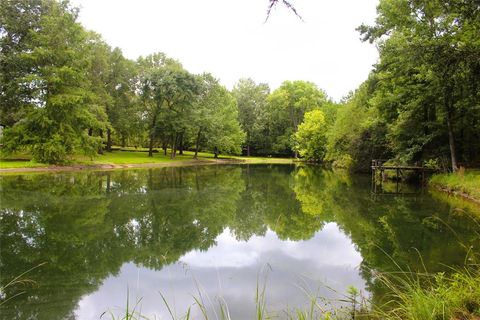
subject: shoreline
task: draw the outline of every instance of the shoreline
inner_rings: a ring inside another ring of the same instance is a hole
[[[465,200],[473,203],[477,205],[480,205],[480,199],[478,199],[465,192],[457,191],[446,186],[436,185],[438,184],[432,184],[434,185],[429,185],[429,187],[435,190],[457,198]]]
[[[216,160],[195,160],[174,161],[169,162],[149,163],[125,164],[75,164],[62,166],[58,165],[54,165],[38,167],[10,168],[0,168],[0,174],[5,173],[18,173],[51,172],[73,172],[85,170],[97,170],[106,171],[110,170],[123,169],[148,168],[169,167],[205,165],[217,164],[240,163],[245,163],[242,161],[222,159]]]
[[[74,172],[86,170],[94,170],[103,171],[123,169],[161,168],[162,167],[175,167],[204,165],[229,164],[291,164],[295,163],[291,159],[286,160],[283,159],[280,161],[276,159],[269,160],[253,159],[238,159],[232,158],[230,159],[201,159],[197,160],[193,159],[189,160],[177,160],[152,163],[148,163],[108,164],[75,164],[62,166],[56,165],[33,167],[0,168],[0,175],[4,174],[21,173],[37,173],[60,172]]]
[[[434,175],[429,179],[428,186],[438,191],[463,200],[468,201],[477,205],[480,205],[480,170],[476,169],[470,169],[466,171],[464,170],[458,173],[439,173]]]

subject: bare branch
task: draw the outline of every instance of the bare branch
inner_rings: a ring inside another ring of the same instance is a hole
[[[282,2],[284,6],[285,6],[289,9],[302,21],[303,21],[302,17],[300,16],[295,8],[289,1],[285,0],[269,0],[269,5],[267,11],[267,16],[265,22],[267,22],[270,16],[272,10],[278,3],[280,1]]]

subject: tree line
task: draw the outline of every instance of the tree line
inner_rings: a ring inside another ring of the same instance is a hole
[[[240,79],[230,92],[211,74],[192,74],[178,61],[159,52],[133,60],[124,57],[120,49],[109,47],[98,34],[86,30],[77,22],[78,10],[65,1],[45,0],[7,0],[0,3],[0,90],[0,123],[3,128],[2,153],[9,154],[26,150],[37,160],[43,162],[62,162],[79,153],[90,155],[112,151],[113,145],[147,147],[151,156],[160,147],[173,158],[184,150],[213,152],[216,156],[221,153],[270,156],[301,157],[308,160],[326,162],[356,170],[366,170],[372,158],[391,159],[404,163],[421,162],[437,166],[450,166],[453,171],[460,165],[474,165],[480,161],[480,44],[478,33],[480,26],[480,9],[475,0],[380,0],[376,23],[372,26],[363,25],[358,28],[364,41],[376,42],[381,56],[366,81],[339,103],[335,103],[313,83],[305,81],[285,81],[278,89],[271,91],[267,84],[256,83],[251,79]]]
[[[474,0],[380,0],[377,10],[377,16],[374,26],[363,25],[358,28],[363,40],[376,44],[379,51],[379,60],[364,83],[356,90],[344,99],[336,110],[333,125],[325,127],[319,125],[323,120],[319,113],[308,115],[296,135],[299,150],[304,149],[305,156],[330,162],[337,166],[348,167],[363,171],[368,170],[371,159],[391,159],[399,163],[419,163],[455,171],[461,166],[480,166],[480,4]]]
[[[3,128],[2,151],[7,154],[26,150],[38,161],[52,163],[62,162],[80,153],[92,156],[105,151],[112,151],[112,145],[148,147],[150,157],[157,146],[172,149],[171,158],[185,148],[194,146],[196,151],[203,148],[219,153],[239,153],[244,134],[237,119],[238,111],[235,100],[231,93],[210,74],[195,75],[187,71],[180,62],[161,53],[155,53],[133,61],[124,57],[120,49],[109,47],[98,34],[86,30],[77,22],[78,10],[65,1],[43,0],[13,0],[2,2],[0,7],[1,25],[0,29],[1,61],[1,114],[0,123]]]
[[[2,153],[9,154],[27,151],[38,161],[50,163],[61,163],[80,153],[91,156],[112,150],[113,145],[147,147],[151,157],[159,146],[173,158],[185,149],[194,150],[196,158],[199,150],[208,150],[217,155],[221,153],[255,155],[296,155],[295,143],[293,135],[302,121],[304,113],[327,103],[326,94],[311,83],[302,81],[285,82],[281,88],[272,93],[267,85],[254,83],[251,79],[241,79],[232,91],[227,90],[212,74],[193,74],[184,68],[180,62],[160,52],[139,58],[135,61],[125,58],[119,48],[111,48],[98,34],[86,30],[77,21],[79,11],[66,1],[44,0],[7,0],[0,5],[1,95],[0,124],[3,128]]]

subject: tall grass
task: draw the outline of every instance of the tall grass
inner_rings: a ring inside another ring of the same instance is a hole
[[[255,312],[250,319],[261,320],[279,319],[298,320],[334,320],[354,319],[375,320],[379,319],[394,320],[430,320],[451,319],[455,320],[466,319],[476,320],[480,319],[480,264],[477,256],[470,252],[465,259],[465,267],[457,269],[451,269],[451,273],[429,273],[424,265],[424,272],[414,272],[402,270],[398,264],[399,272],[383,273],[374,272],[376,280],[381,282],[390,292],[386,298],[387,302],[382,305],[372,305],[355,287],[349,287],[347,291],[342,294],[338,292],[343,297],[339,301],[346,303],[344,307],[333,306],[333,302],[319,296],[318,292],[312,293],[307,287],[306,283],[298,286],[309,306],[304,309],[297,308],[271,311],[267,309],[267,272],[262,276],[257,276],[257,283],[255,289],[255,300],[250,302],[255,304]],[[194,302],[182,316],[178,317],[164,295],[160,293],[161,300],[172,320],[233,320],[229,311],[228,302],[220,297],[213,302],[203,290],[196,280],[197,293],[193,298]],[[112,320],[134,320],[157,319],[157,315],[150,319],[141,313],[140,299],[132,306],[128,306],[129,302],[127,297],[127,308],[118,317],[109,312]],[[192,308],[196,308],[200,311],[195,319],[192,315]]]
[[[312,294],[304,287],[300,287],[304,293],[309,306],[305,309],[296,308],[291,310],[287,309],[274,312],[267,309],[267,275],[262,276],[258,275],[255,290],[255,298],[251,303],[255,303],[255,312],[250,319],[261,320],[283,319],[294,320],[322,320],[345,319],[369,319],[365,317],[360,317],[364,312],[366,304],[362,299],[360,293],[357,289],[350,287],[347,292],[340,301],[349,303],[348,307],[328,311],[320,305],[319,301],[323,299],[317,294]],[[171,320],[236,320],[231,317],[227,301],[221,297],[217,298],[215,302],[206,296],[198,282],[195,282],[197,289],[197,294],[191,297],[194,302],[186,311],[184,315],[178,316],[171,304],[164,295],[160,293],[161,302]],[[127,308],[116,315],[110,310],[102,314],[101,318],[107,315],[113,320],[143,320],[164,319],[156,315],[151,318],[141,314],[141,299],[138,299],[133,306],[129,305],[129,298],[127,298]],[[193,307],[199,310],[199,315],[196,319],[192,314]]]
[[[453,193],[461,193],[470,197],[480,202],[480,170],[468,170],[460,169],[457,173],[445,174],[437,174],[431,177],[430,181],[430,185]]]
[[[31,268],[17,276],[8,282],[4,284],[0,284],[0,306],[4,305],[4,304],[13,299],[21,295],[26,293],[26,291],[21,291],[16,293],[9,297],[6,292],[8,288],[22,286],[22,287],[29,286],[35,286],[36,282],[35,281],[25,277],[29,273],[36,269],[40,267],[47,263],[44,262]]]
[[[382,308],[376,308],[370,312],[373,317],[380,319],[400,319],[404,320],[437,319],[479,319],[480,315],[480,273],[478,268],[466,268],[456,271],[449,276],[444,273],[430,274],[419,274],[395,276],[389,275],[379,275],[379,279],[392,291],[391,298],[389,305]]]
[[[113,320],[149,320],[151,319],[142,314],[141,308],[141,304],[142,298],[137,298],[132,306],[130,300],[130,293],[128,287],[127,289],[126,305],[125,310],[121,310],[119,314],[115,314],[112,310],[108,310],[104,312],[100,315],[100,319],[104,319],[104,317],[109,316]]]

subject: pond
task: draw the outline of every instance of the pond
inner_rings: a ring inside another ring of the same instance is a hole
[[[475,208],[445,201],[444,195],[425,192],[407,196],[375,196],[370,193],[370,176],[351,176],[341,172],[328,171],[316,166],[274,165],[214,165],[208,166],[49,174],[27,174],[0,177],[0,272],[2,286],[28,270],[21,279],[29,281],[16,282],[3,289],[0,319],[99,319],[103,313],[107,319],[135,306],[146,317],[168,318],[167,305],[179,318],[190,309],[192,319],[202,318],[194,299],[200,300],[214,320],[223,304],[233,319],[252,319],[258,304],[265,302],[267,311],[278,318],[286,317],[285,311],[308,307],[311,297],[319,297],[318,303],[326,308],[341,307],[350,286],[357,288],[365,299],[380,304],[386,292],[375,272],[422,271],[447,271],[449,266],[462,266],[470,253],[479,251],[479,215]],[[257,288],[262,295],[256,300]]]

